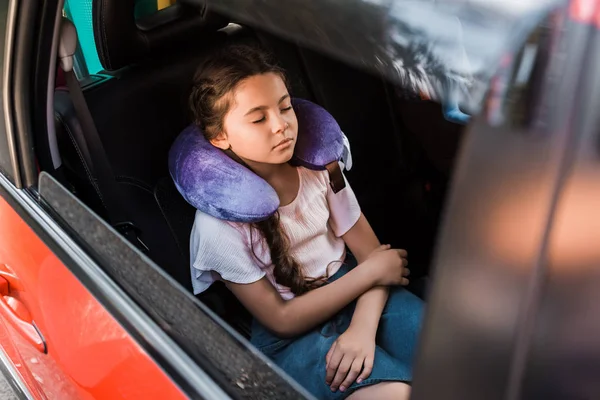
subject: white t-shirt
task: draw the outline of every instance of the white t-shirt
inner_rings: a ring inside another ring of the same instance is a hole
[[[345,257],[345,243],[341,238],[358,220],[361,214],[360,207],[352,190],[347,181],[344,189],[334,195],[329,183],[329,175],[327,171],[314,171],[301,167],[297,167],[300,180],[298,196],[289,204],[279,208],[280,222],[290,241],[290,253],[303,269],[306,278],[318,278],[324,275],[330,276],[336,273]],[[295,295],[286,287],[279,285],[275,282],[269,249],[266,243],[258,231],[251,232],[250,224],[229,222],[219,219],[197,210],[190,242],[192,283],[195,294],[203,292],[215,281],[220,279],[241,284],[247,284],[255,282],[266,276],[286,301]]]

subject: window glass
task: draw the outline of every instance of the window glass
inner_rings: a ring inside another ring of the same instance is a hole
[[[152,14],[159,10],[166,8],[176,3],[176,0],[136,0],[135,5],[135,18],[138,19]]]
[[[157,6],[159,10],[165,8],[166,8],[176,3],[176,0],[157,0]]]
[[[97,51],[94,38],[92,15],[92,0],[66,0],[64,10],[65,16],[71,20],[76,27],[78,35],[80,48],[78,63],[81,67],[78,72],[80,78],[88,74],[94,74],[103,70]],[[135,18],[138,19],[152,14],[157,11],[175,4],[176,0],[135,0]],[[82,71],[87,72],[82,75]]]
[[[136,0],[135,5],[135,16],[136,20],[143,17],[150,15],[156,12],[158,8],[157,0]]]

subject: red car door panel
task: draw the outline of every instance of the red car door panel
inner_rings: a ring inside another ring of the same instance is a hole
[[[185,398],[179,389],[120,325],[87,290],[77,278],[68,270],[4,199],[0,198],[0,305],[0,344],[34,397],[54,399],[172,399]]]

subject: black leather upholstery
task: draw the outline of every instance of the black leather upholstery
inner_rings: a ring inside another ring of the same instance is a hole
[[[94,35],[100,61],[106,70],[113,71],[155,56],[165,57],[168,53],[177,51],[193,42],[200,46],[205,43],[204,32],[212,32],[228,24],[226,19],[210,12],[206,8],[200,9],[189,7],[182,4],[177,4],[157,12],[156,14],[137,21],[134,14],[135,0],[94,0],[92,9]]]
[[[179,261],[182,266],[180,271],[184,273],[183,279],[188,282],[188,286],[191,291],[189,268],[182,267],[190,264],[189,237],[194,221],[195,209],[182,198],[170,177],[165,177],[158,182],[155,188],[155,198],[176,244],[180,259]],[[222,283],[218,282],[197,297],[212,310],[240,332],[249,337],[251,328],[251,316]]]
[[[184,265],[189,265],[190,261],[189,239],[193,224],[195,213],[195,209],[188,203],[184,199],[177,190],[171,177],[165,177],[159,180],[154,190],[154,197],[168,225],[173,238],[176,243],[177,248]]]
[[[417,101],[398,98],[396,101],[398,112],[408,130],[413,136],[415,140],[419,142],[428,160],[430,160],[434,168],[447,178],[451,176],[453,169],[458,147],[464,133],[464,126],[452,123],[440,117],[442,114],[442,108],[440,104],[432,101]]]
[[[180,131],[191,122],[187,100],[191,85],[192,75],[202,59],[210,55],[213,48],[231,40],[244,41],[249,40],[247,33],[239,29],[207,30],[205,25],[201,31],[192,28],[187,34],[196,36],[196,40],[173,45],[164,57],[148,57],[140,61],[136,65],[121,69],[99,84],[84,88],[84,93],[120,190],[129,201],[123,205],[127,217],[141,230],[140,238],[150,250],[147,255],[185,286],[191,288],[188,258],[174,236],[170,223],[157,201],[157,186],[161,179],[169,176],[167,158],[171,144]],[[74,139],[76,131],[81,129],[74,111],[68,92],[62,88],[55,91],[55,112],[57,137],[65,174],[78,196],[104,218],[106,213],[100,192],[93,178],[93,166],[83,158],[78,144]],[[99,43],[111,54],[118,54],[131,44],[126,35],[139,35],[128,27],[119,25],[116,21],[126,19],[122,14],[129,13],[133,19],[133,8],[123,7],[119,1],[98,1],[94,3],[105,3],[103,10],[120,14],[107,16],[112,22],[110,28],[114,37],[121,37],[123,43],[115,42]],[[172,34],[171,40],[179,41],[182,34],[180,30],[163,30],[164,35]],[[167,45],[168,40],[166,35],[162,40]]]
[[[102,202],[102,195],[98,186],[95,181],[93,173],[91,161],[85,157],[85,152],[81,149],[77,139],[77,130],[81,131],[81,126],[78,120],[68,91],[62,88],[55,91],[54,101],[55,115],[55,127],[58,145],[62,160],[63,165],[62,170],[65,174],[68,181],[74,189],[77,196],[100,215],[106,218],[106,210]]]

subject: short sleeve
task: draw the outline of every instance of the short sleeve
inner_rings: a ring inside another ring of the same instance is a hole
[[[330,216],[329,223],[334,233],[338,237],[340,237],[347,233],[356,223],[360,217],[361,211],[358,201],[350,185],[345,176],[346,187],[337,193],[334,193],[330,185],[328,183],[327,198],[330,211]]]
[[[192,285],[195,294],[203,292],[216,280],[224,280],[241,284],[254,283],[266,275],[261,268],[258,260],[254,257],[246,230],[239,224],[235,224],[220,220],[197,210],[190,240],[191,270]]]

